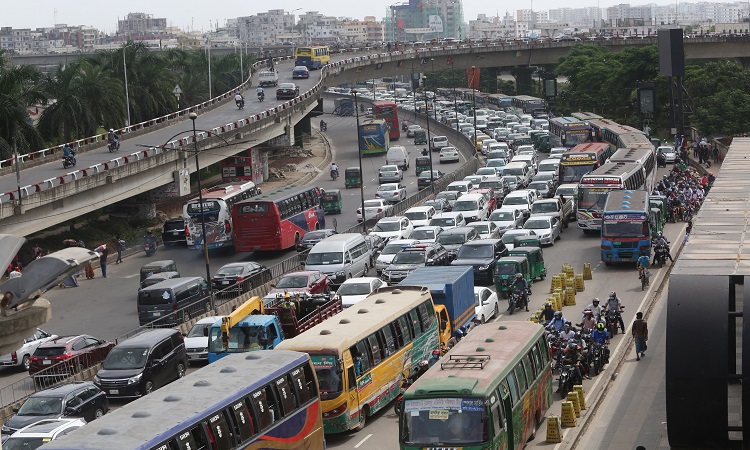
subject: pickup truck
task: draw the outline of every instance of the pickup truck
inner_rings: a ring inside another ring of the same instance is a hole
[[[278,73],[274,71],[265,70],[258,73],[258,82],[259,86],[263,87],[270,86],[277,86],[279,77],[278,78]]]
[[[312,295],[302,295],[298,298],[294,295],[288,301],[281,301],[265,308],[265,314],[271,314],[275,315],[279,318],[285,338],[292,338],[309,329],[327,319],[337,314],[343,310],[342,301],[339,297],[333,297],[327,294],[314,294]]]
[[[575,218],[575,212],[573,206],[572,199],[566,199],[564,203],[558,196],[554,198],[536,200],[531,206],[531,216],[536,214],[543,215],[557,214],[565,228],[568,228],[569,222]]]

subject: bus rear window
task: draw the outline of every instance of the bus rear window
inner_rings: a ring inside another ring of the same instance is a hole
[[[269,210],[269,205],[266,203],[253,203],[246,205],[240,205],[239,208],[241,214],[250,214],[267,213]]]

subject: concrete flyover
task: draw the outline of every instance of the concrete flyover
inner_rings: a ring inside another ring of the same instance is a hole
[[[119,130],[123,138],[123,152],[114,154],[107,153],[101,136],[93,136],[73,142],[72,146],[79,149],[79,169],[71,171],[63,170],[59,161],[61,146],[22,155],[19,161],[21,183],[16,182],[15,159],[0,161],[0,225],[5,233],[24,236],[160,186],[183,179],[186,173],[195,171],[192,134],[179,134],[191,129],[190,123],[185,123],[189,112],[198,112],[197,128],[202,129],[197,136],[201,167],[205,167],[275,137],[292,134],[293,126],[304,119],[310,111],[320,107],[321,92],[325,87],[391,75],[444,70],[449,67],[505,67],[552,64],[569,51],[575,42],[549,42],[544,44],[500,43],[487,42],[446,46],[410,47],[383,53],[381,48],[350,49],[350,53],[335,54],[330,65],[320,71],[320,79],[303,82],[299,98],[283,102],[271,102],[258,103],[249,98],[244,111],[238,111],[231,103],[233,91],[178,112]],[[686,39],[686,57],[750,57],[750,36],[711,37]],[[654,44],[655,37],[640,39],[593,41],[615,51],[631,46]],[[291,58],[277,58],[277,67],[284,77],[289,78]],[[244,91],[251,85],[249,79],[237,88]]]

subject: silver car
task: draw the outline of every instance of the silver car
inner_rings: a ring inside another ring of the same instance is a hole
[[[381,184],[376,191],[375,196],[384,200],[390,203],[398,203],[406,199],[407,196],[405,187],[403,185],[396,183],[388,183],[384,184]]]
[[[403,180],[403,173],[400,168],[396,165],[387,165],[380,168],[378,176],[378,180],[380,184],[385,183],[397,183]]]
[[[0,366],[22,366],[25,371],[29,371],[30,358],[34,353],[38,346],[43,343],[58,337],[57,335],[53,335],[38,328],[35,334],[25,339],[23,345],[17,350],[15,352],[0,356]]]
[[[524,229],[530,231],[540,239],[540,244],[546,244],[553,245],[556,240],[560,238],[561,230],[561,222],[557,216],[549,215],[537,215],[529,218],[524,225]]]

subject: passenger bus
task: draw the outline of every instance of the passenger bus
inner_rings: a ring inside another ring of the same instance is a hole
[[[288,186],[268,193],[262,194],[248,201],[235,204],[232,213],[235,223],[234,233],[236,250],[244,252],[252,251],[281,250],[294,247],[308,231],[325,228],[325,218],[321,203],[322,193],[318,187],[311,186],[305,187]]]
[[[295,50],[295,66],[305,66],[310,70],[319,69],[321,68],[330,62],[330,51],[328,46],[314,46],[310,47],[297,47]]]
[[[44,445],[44,449],[63,450],[215,450],[324,448],[325,444],[317,382],[309,356],[303,353],[274,350],[231,355],[171,383],[150,394],[114,410],[70,434],[61,437]]]
[[[589,141],[591,137],[591,126],[584,121],[571,117],[556,117],[549,120],[550,143],[551,147],[563,147],[572,148],[578,145]]]
[[[513,96],[511,102],[512,107],[518,110],[523,114],[531,114],[537,110],[546,110],[546,102],[542,99],[526,95],[520,95],[518,96]]]
[[[646,179],[644,186],[644,191],[651,193],[655,187],[657,166],[655,152],[650,148],[635,148],[619,149],[610,157],[608,162],[617,163],[636,163],[640,165],[645,169]]]
[[[604,118],[603,117],[597,114],[590,112],[576,112],[571,114],[571,117],[583,121],[587,123],[592,120],[600,119]]]
[[[389,125],[384,119],[369,119],[360,123],[358,135],[360,153],[363,155],[374,155],[387,153],[389,146]]]
[[[400,125],[398,117],[398,108],[395,101],[379,100],[373,102],[373,119],[383,119],[388,123],[389,129],[389,139],[392,141],[400,139]]]
[[[584,143],[576,146],[562,154],[559,167],[559,177],[560,183],[578,183],[585,174],[591,172],[605,163],[614,154],[614,148],[606,143]]]
[[[399,441],[401,450],[414,450],[428,448],[475,450],[484,449],[522,449],[543,421],[552,402],[552,378],[550,357],[543,328],[531,322],[512,321],[479,325],[470,332],[439,361],[417,380],[404,394],[402,412],[399,419]]]
[[[630,126],[622,125],[607,119],[596,119],[588,121],[592,128],[592,141],[607,142],[615,148],[645,147],[653,149],[653,145],[648,138],[642,131]]]
[[[438,323],[430,293],[427,287],[401,286],[379,289],[355,305],[293,338],[282,341],[276,349],[301,351],[310,354],[318,379],[324,419],[324,429],[326,433],[340,433],[363,428],[368,417],[385,407],[398,395],[401,382],[421,361],[429,359],[433,350],[438,349]]]
[[[637,190],[644,189],[646,176],[644,168],[640,164],[632,163],[607,163],[592,172],[583,176],[579,184],[577,208],[577,226],[585,232],[601,230],[601,216],[604,210],[607,196],[611,191],[620,189]]]
[[[488,94],[487,99],[488,103],[493,105],[501,109],[506,110],[512,106],[512,97],[504,94]]]
[[[642,252],[650,256],[651,238],[649,195],[647,191],[641,190],[617,190],[609,192],[602,215],[601,246],[601,259],[607,266],[615,262],[636,262]]]
[[[228,247],[234,245],[233,232],[232,206],[238,202],[248,199],[257,195],[259,190],[253,182],[222,184],[203,190],[202,195],[203,204],[200,197],[193,198],[183,206],[183,216],[185,220],[187,246],[200,250],[203,250],[204,240],[202,229],[204,219],[207,236],[205,240],[209,249]]]

